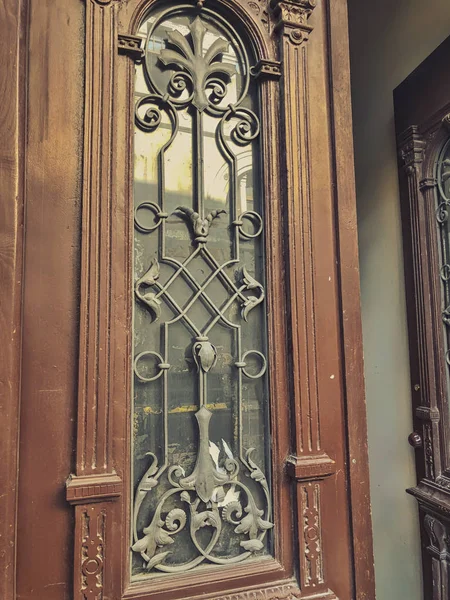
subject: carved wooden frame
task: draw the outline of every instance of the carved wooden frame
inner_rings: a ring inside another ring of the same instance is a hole
[[[418,486],[408,490],[419,502],[423,533],[425,572],[425,579],[432,582],[438,598],[443,600],[450,592],[450,581],[447,573],[441,580],[440,569],[448,570],[450,551],[447,534],[441,532],[450,531],[450,468],[448,444],[450,435],[449,409],[447,395],[447,384],[442,319],[438,225],[436,219],[436,201],[437,185],[435,166],[440,153],[449,136],[447,122],[450,109],[449,103],[426,122],[411,126],[398,136],[399,159],[402,170],[400,181],[402,196],[402,211],[404,222],[405,275],[407,284],[411,372],[411,384],[414,412],[413,416],[415,433],[410,436],[410,443],[417,448]]]
[[[274,518],[283,535],[277,536],[275,558],[258,564],[185,576],[181,579],[158,579],[158,587],[148,584],[130,585],[127,566],[130,494],[128,468],[130,452],[130,402],[131,242],[131,166],[133,61],[141,54],[135,32],[140,19],[154,0],[86,0],[86,41],[80,350],[77,452],[76,472],[67,481],[67,500],[75,506],[74,600],[88,600],[109,597],[162,600],[167,598],[268,599],[298,598],[335,599],[373,597],[373,582],[359,300],[353,178],[351,143],[350,119],[346,5],[344,0],[323,1],[317,9],[315,0],[258,1],[248,0],[219,0],[217,4],[244,24],[260,56],[258,71],[263,80],[263,121],[272,124],[263,142],[268,164],[264,183],[273,219],[267,238],[272,251],[268,253],[270,341],[277,350],[277,375],[271,379],[281,400],[273,418],[274,489],[280,504]],[[319,30],[325,31],[330,115],[326,125],[310,121],[310,79],[309,37],[313,36],[314,12]],[[329,158],[334,186],[324,202],[326,233],[319,212],[312,161],[311,136],[323,126],[329,134]],[[325,258],[317,259],[319,245]],[[289,314],[289,319],[278,318],[276,314]]]

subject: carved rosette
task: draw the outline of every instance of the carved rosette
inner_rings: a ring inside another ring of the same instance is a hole
[[[103,573],[106,519],[106,510],[99,505],[94,505],[89,508],[83,508],[81,515],[82,525],[81,568],[81,591],[83,600],[100,600],[103,596]]]

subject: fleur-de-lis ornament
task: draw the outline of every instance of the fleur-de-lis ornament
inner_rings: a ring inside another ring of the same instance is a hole
[[[210,79],[219,77],[227,84],[236,72],[236,66],[225,63],[219,59],[229,50],[229,43],[222,39],[216,39],[208,49],[204,52],[204,41],[207,30],[201,18],[197,17],[189,26],[192,42],[192,47],[187,38],[177,30],[167,31],[167,40],[176,49],[165,49],[160,52],[160,60],[166,67],[173,66],[182,72],[186,72],[191,77],[193,88],[193,98],[192,103],[199,111],[203,111],[209,104],[206,90]]]

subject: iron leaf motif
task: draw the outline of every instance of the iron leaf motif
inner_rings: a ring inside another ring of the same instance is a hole
[[[251,457],[252,454],[255,450],[255,448],[250,448],[246,453],[246,459],[248,463],[251,470],[250,474],[251,478],[260,483],[263,488],[268,492],[268,487],[267,480],[264,474],[258,465],[254,461]]]
[[[142,285],[153,286],[159,278],[160,272],[160,266],[157,259],[153,259],[148,270],[147,271],[144,276],[139,279],[136,285],[138,286]]]
[[[263,302],[265,297],[264,290],[263,286],[258,282],[250,275],[244,266],[242,270],[243,282],[246,290],[259,290],[260,295],[257,297],[252,295],[248,297],[244,302],[242,306],[242,317],[246,322],[248,319],[248,315],[252,309]]]
[[[258,509],[251,495],[249,498],[249,503],[245,509],[246,515],[235,529],[235,533],[248,533],[250,540],[257,540],[257,538],[259,531],[265,531],[273,527],[273,523],[263,519],[263,510]],[[241,546],[246,547],[242,544],[249,543],[245,542],[241,542]]]
[[[159,319],[161,315],[161,302],[155,293],[151,292],[141,292],[141,286],[152,286],[156,284],[160,274],[160,267],[157,259],[153,259],[147,272],[136,282],[135,289],[136,296],[149,308],[155,320]]]
[[[244,517],[239,525],[235,529],[235,533],[248,533],[250,538],[251,539],[255,539],[257,535],[259,530],[266,530],[272,528],[273,524],[267,521],[265,521],[260,517],[263,515],[263,511],[258,509],[254,506],[247,506],[245,510],[248,514]]]
[[[229,50],[229,43],[222,39],[216,39],[208,49],[204,52],[204,44],[205,36],[208,31],[201,18],[197,17],[189,27],[192,40],[192,46],[186,38],[178,30],[167,31],[167,40],[176,49],[165,49],[160,52],[160,61],[167,67],[172,65],[183,71],[187,72],[192,79],[194,93],[192,103],[199,111],[203,111],[209,104],[206,92],[208,81],[213,75],[222,77],[228,83],[236,72],[234,65],[224,63],[219,60],[221,56]]]

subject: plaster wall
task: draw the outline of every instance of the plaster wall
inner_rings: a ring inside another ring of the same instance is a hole
[[[377,600],[422,599],[420,544],[416,501],[403,491],[415,483],[414,452],[408,445],[407,438],[412,429],[408,349],[397,165],[392,91],[450,34],[450,3],[446,0],[377,0],[349,0],[349,10],[357,197],[367,406],[368,410],[369,445]]]

